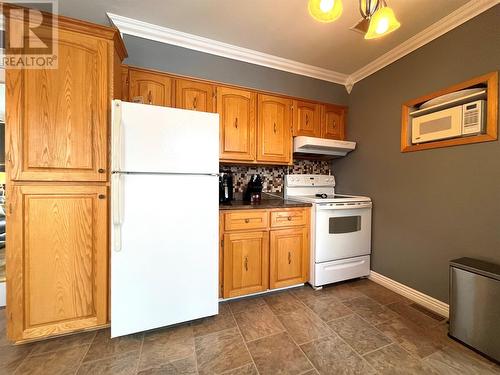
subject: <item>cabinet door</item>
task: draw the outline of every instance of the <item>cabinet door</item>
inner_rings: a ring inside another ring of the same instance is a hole
[[[130,89],[129,80],[129,68],[126,66],[122,66],[121,70],[121,74],[122,94],[122,100],[125,101],[129,101],[129,93]]]
[[[175,87],[175,107],[178,108],[206,112],[215,112],[214,99],[214,86],[210,84],[187,80],[177,79]]]
[[[332,105],[324,105],[323,112],[321,130],[321,137],[325,138],[343,140],[345,139],[345,123],[346,111],[345,107],[343,107]]]
[[[249,91],[223,87],[217,87],[217,111],[220,117],[220,160],[255,161],[256,102],[256,94]]]
[[[287,229],[271,231],[270,240],[270,288],[274,289],[307,282],[309,262],[308,229],[305,227],[294,229]]]
[[[269,236],[267,231],[263,232],[233,233],[224,233],[224,297],[228,298],[268,290],[269,258],[268,246]]]
[[[9,322],[8,335],[13,341],[26,340],[51,336],[103,325],[107,323],[108,271],[107,187],[103,185],[97,186],[63,186],[17,185],[9,187],[7,218],[8,222],[7,233],[9,240],[9,249],[7,262],[8,288],[7,314]]]
[[[321,132],[320,125],[321,109],[319,105],[315,103],[300,101],[294,101],[293,108],[293,124],[294,136],[300,136],[321,137]]]
[[[7,131],[6,141],[9,175],[12,180],[53,181],[106,181],[108,132],[108,115],[111,97],[109,69],[109,43],[105,40],[86,35],[66,31],[61,29],[58,33],[58,69],[7,69],[6,81]]]
[[[279,97],[260,94],[258,96],[258,119],[257,142],[257,161],[268,162],[273,162],[279,164],[287,164],[291,162],[291,145],[292,141],[291,128],[291,100]]]
[[[129,82],[130,87],[129,94],[129,100],[133,102],[137,102],[154,105],[172,107],[172,79],[164,74],[152,72],[146,72],[141,70],[129,69]]]

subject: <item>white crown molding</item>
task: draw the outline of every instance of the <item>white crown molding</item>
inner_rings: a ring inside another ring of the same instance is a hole
[[[396,47],[355,72],[349,77],[353,84],[360,81],[370,75],[432,41],[453,29],[459,26],[494,6],[500,4],[500,0],[472,0],[461,7],[407,40]]]
[[[376,272],[370,271],[369,279],[415,302],[444,317],[449,318],[449,305],[423,293],[398,282]]]
[[[236,46],[218,41],[144,22],[121,16],[108,12],[107,15],[112,22],[122,33],[177,46],[245,62],[275,69],[344,85],[349,75],[279,57],[253,50]]]
[[[107,13],[110,20],[122,33],[177,46],[210,54],[292,73],[344,85],[349,94],[353,88],[354,84],[430,42],[494,6],[500,4],[500,0],[472,0],[440,20],[350,75],[323,68],[310,65],[272,55],[206,38],[111,13]]]

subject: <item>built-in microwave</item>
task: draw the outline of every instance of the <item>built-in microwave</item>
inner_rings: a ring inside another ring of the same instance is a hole
[[[485,99],[476,101],[412,118],[411,122],[412,142],[414,144],[463,136],[476,135],[484,132],[485,120]]]

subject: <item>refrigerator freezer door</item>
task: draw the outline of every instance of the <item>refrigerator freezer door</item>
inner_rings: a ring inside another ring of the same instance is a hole
[[[112,191],[120,191],[120,198],[112,200],[112,217],[111,276],[111,336],[115,337],[218,314],[218,180],[216,176],[200,175],[162,175],[122,174],[112,180]]]
[[[114,100],[112,106],[113,110],[112,141],[112,170],[126,172],[216,174],[219,170],[219,115],[215,114],[149,105],[125,102]]]

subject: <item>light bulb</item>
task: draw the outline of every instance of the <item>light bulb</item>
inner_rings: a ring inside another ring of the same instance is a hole
[[[334,6],[335,0],[321,0],[319,6],[322,12],[326,13],[332,10]]]
[[[376,28],[375,32],[378,34],[382,34],[386,32],[388,30],[389,26],[389,22],[387,18],[382,18],[384,19],[380,19],[376,27]]]

